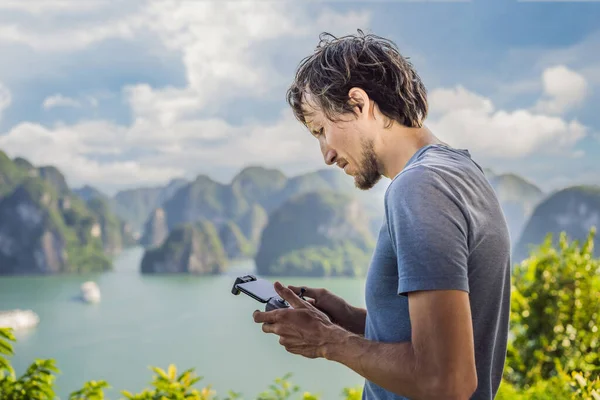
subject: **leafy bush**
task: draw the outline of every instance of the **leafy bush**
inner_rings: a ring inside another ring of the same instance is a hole
[[[9,356],[13,355],[13,351],[12,347],[8,341],[16,341],[11,329],[0,328],[0,398],[4,400],[27,400],[31,399],[48,400],[52,400],[55,398],[54,385],[55,376],[52,374],[60,372],[55,365],[54,360],[35,360],[29,367],[22,376],[17,377],[10,363],[3,355]]]
[[[55,374],[60,373],[53,360],[35,360],[23,375],[17,379],[15,372],[10,363],[4,356],[13,356],[13,349],[10,341],[16,340],[10,328],[0,328],[0,400],[54,400],[56,396],[54,388]],[[192,386],[204,378],[195,374],[193,367],[177,374],[177,368],[170,364],[166,371],[157,367],[150,368],[154,373],[150,387],[135,395],[126,390],[121,391],[123,399],[138,400],[243,400],[241,393],[229,391],[226,397],[219,397],[210,385],[197,389]],[[259,394],[256,400],[290,400],[294,394],[300,392],[300,388],[289,381],[291,374],[280,377],[269,388]],[[88,381],[82,388],[69,394],[69,400],[105,400],[104,389],[111,388],[106,381]],[[361,388],[344,388],[342,395],[344,400],[361,400]],[[319,396],[304,391],[299,399],[304,400],[320,400]]]
[[[560,235],[557,249],[551,246],[552,238],[549,234],[545,241],[530,257],[515,268],[511,317],[513,339],[509,345],[506,375],[507,380],[518,387],[525,389],[536,384],[540,380],[546,380],[558,375],[560,370],[569,375],[573,372],[579,372],[596,380],[600,372],[599,340],[600,292],[600,260],[592,258],[595,230],[592,230],[581,247],[577,241],[569,242],[564,233]]]
[[[503,381],[495,400],[556,400],[554,399],[569,400],[581,399],[590,400],[600,400],[600,379],[590,380],[588,372],[588,379],[582,373],[574,372],[570,374],[561,371],[548,380],[539,380],[533,385],[524,390],[520,390],[506,381]]]

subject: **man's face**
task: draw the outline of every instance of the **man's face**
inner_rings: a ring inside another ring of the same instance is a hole
[[[318,141],[326,164],[331,165],[335,163],[338,167],[343,169],[345,173],[354,177],[356,187],[362,190],[371,189],[381,178],[379,163],[374,149],[371,129],[368,129],[368,121],[358,118],[351,114],[346,115],[336,118],[343,120],[334,122],[327,119],[323,112],[314,106],[307,106],[303,108],[306,113],[306,120],[309,130]]]

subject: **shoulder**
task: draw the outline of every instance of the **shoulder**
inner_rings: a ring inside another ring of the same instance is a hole
[[[453,189],[435,168],[425,165],[414,165],[403,171],[392,180],[386,190],[384,198],[386,205],[397,204],[410,204],[414,202],[419,202],[434,198],[452,196]]]

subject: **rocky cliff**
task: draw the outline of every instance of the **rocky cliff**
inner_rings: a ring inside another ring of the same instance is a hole
[[[38,177],[31,177],[26,179],[9,194],[0,200],[0,274],[45,274],[67,272],[102,271],[111,269],[110,258],[104,253],[100,226],[90,211],[77,198],[58,194],[55,189]]]
[[[195,223],[183,224],[172,230],[162,245],[146,250],[141,265],[141,273],[157,273],[161,274],[178,273],[201,274],[217,274],[223,272],[227,265],[227,257],[215,227],[210,221],[202,220]]]
[[[0,150],[0,274],[37,274],[92,271],[103,271],[111,268],[111,257],[118,253],[125,245],[133,244],[127,226],[112,213],[106,201],[99,198],[90,199],[89,203],[70,190],[62,173],[53,166],[36,167],[23,158],[18,157],[12,160]]]
[[[359,201],[348,196],[332,191],[314,191],[291,197],[270,215],[269,221],[263,232],[259,250],[255,258],[257,273],[263,275],[308,276],[362,276],[368,267],[374,244],[374,238],[368,227],[368,219]]]
[[[268,222],[268,215],[293,196],[320,190],[331,190],[340,192],[359,200],[368,217],[367,225],[373,234],[377,232],[381,223],[383,214],[383,198],[371,192],[362,192],[354,187],[353,180],[342,172],[331,169],[317,171],[288,178],[278,170],[255,166],[243,168],[232,180],[230,184],[222,184],[205,175],[198,176],[194,181],[183,187],[160,207],[165,212],[158,219],[153,212],[145,224],[142,244],[149,246],[160,244],[160,240],[164,240],[164,235],[156,235],[156,232],[163,232],[165,220],[168,232],[180,224],[203,219],[210,220],[219,230],[230,221],[239,226],[243,234],[254,248],[258,248],[262,231]]]
[[[600,228],[600,186],[574,186],[557,191],[546,198],[536,207],[526,225],[513,253],[514,262],[519,262],[528,256],[531,245],[540,245],[548,234],[552,234],[555,242],[558,240],[559,233],[564,231],[571,240],[584,241],[592,227]],[[595,240],[595,252],[599,248],[600,240],[596,235]]]
[[[112,200],[114,211],[120,218],[130,224],[134,232],[139,232],[141,237],[143,233],[144,224],[146,224],[151,213],[169,199],[182,187],[189,183],[186,179],[173,179],[163,186],[146,187],[123,190],[115,194]]]
[[[131,224],[117,216],[115,212],[115,204],[114,200],[97,189],[88,185],[81,187],[71,191],[84,201],[97,219],[100,225],[102,232],[102,239],[105,252],[111,256],[118,255],[123,249],[138,244]]]
[[[255,203],[245,214],[238,219],[237,223],[243,234],[248,240],[251,246],[255,249],[257,249],[259,245],[262,232],[268,221],[268,215],[266,210],[260,205]]]
[[[169,227],[167,223],[166,214],[163,208],[156,208],[150,215],[144,226],[143,235],[140,239],[139,243],[144,246],[149,247],[154,247],[162,244],[169,234]]]
[[[276,169],[265,168],[258,166],[249,166],[241,170],[232,180],[231,185],[232,191],[240,195],[250,204],[256,204],[267,211],[270,211],[281,203],[281,193],[286,187],[288,180],[282,172]]]
[[[219,230],[219,238],[226,254],[229,259],[250,257],[254,255],[255,249],[253,245],[246,238],[239,227],[232,221],[228,221],[227,223],[223,224]]]
[[[494,174],[491,170],[487,170],[486,175],[490,183],[494,189],[499,200],[508,223],[509,231],[513,245],[517,242],[522,232],[524,226],[532,214],[535,208],[544,196],[542,190],[534,184],[515,174]]]

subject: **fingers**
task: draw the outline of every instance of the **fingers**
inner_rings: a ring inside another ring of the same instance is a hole
[[[272,333],[278,335],[281,333],[280,330],[280,326],[277,324],[268,324],[266,323],[262,325],[262,331],[265,333]]]
[[[299,297],[296,293],[289,288],[285,287],[279,282],[275,282],[274,287],[278,294],[285,300],[293,307],[297,309],[298,308],[304,308],[307,306],[306,302]]]
[[[262,311],[257,310],[253,312],[253,317],[255,322],[260,323],[271,323],[269,324],[275,323],[279,321],[281,316],[281,311],[286,311],[283,309],[280,310]]]
[[[304,288],[304,295],[312,298],[316,298],[317,296],[317,291],[320,289],[309,288],[304,286],[300,287],[292,285],[288,285],[288,288],[298,295],[301,293],[301,289]]]

